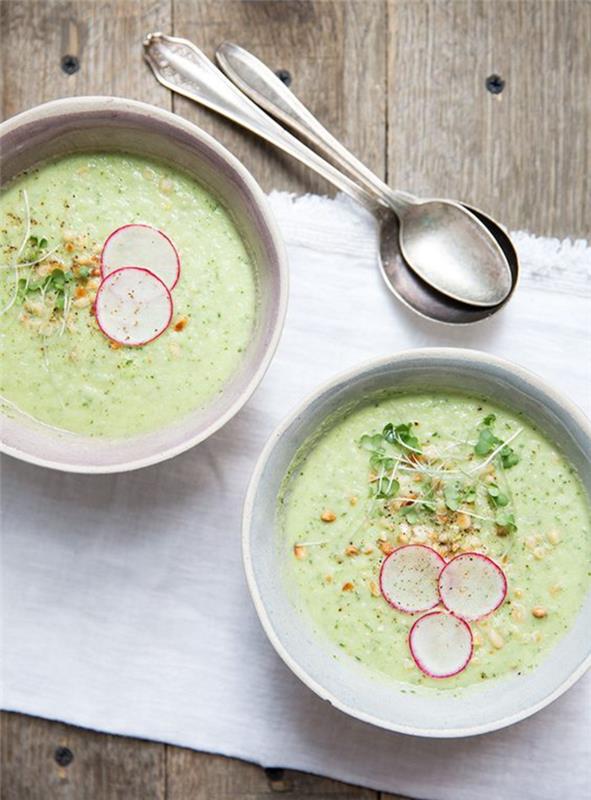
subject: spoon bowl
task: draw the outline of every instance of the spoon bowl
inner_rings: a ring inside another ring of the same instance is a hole
[[[408,265],[401,254],[399,246],[399,222],[396,214],[385,208],[379,217],[379,243],[380,269],[385,282],[389,289],[402,304],[424,318],[448,325],[468,325],[483,321],[494,315],[508,302],[517,284],[519,269],[517,258],[509,261],[512,279],[512,286],[509,294],[498,306],[482,307],[469,305],[455,301],[443,294],[436,291],[422,280]],[[502,238],[510,239],[499,226],[498,231],[499,243],[502,248]],[[478,217],[478,211],[467,206],[469,211]],[[496,237],[497,231],[491,231]]]
[[[501,248],[489,230],[463,206],[446,200],[428,200],[393,206],[399,220],[399,246],[407,264],[414,272],[434,289],[456,301],[480,307],[498,306],[511,293],[512,277],[508,262]]]

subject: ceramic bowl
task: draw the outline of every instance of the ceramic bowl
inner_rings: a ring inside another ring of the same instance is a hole
[[[185,120],[159,108],[122,98],[106,97],[77,97],[50,102],[13,117],[0,126],[3,183],[37,163],[67,154],[86,151],[122,151],[156,158],[181,169],[209,188],[219,198],[234,220],[253,258],[259,290],[259,305],[257,326],[241,365],[220,396],[204,409],[196,410],[173,424],[144,435],[115,440],[92,438],[70,433],[58,433],[17,412],[2,416],[1,450],[23,460],[65,471],[102,473],[135,469],[169,458],[204,440],[230,419],[250,397],[268,367],[278,343],[284,320],[287,298],[287,265],[284,246],[263,192],[245,167],[213,138]]]
[[[354,661],[337,656],[337,648],[314,630],[313,624],[283,586],[279,536],[276,526],[276,503],[281,483],[294,455],[325,422],[374,392],[395,386],[397,390],[451,390],[492,397],[496,402],[528,416],[563,452],[578,470],[591,496],[591,424],[578,409],[529,372],[507,362],[476,351],[453,349],[427,349],[402,353],[387,359],[370,362],[333,380],[305,401],[271,436],[255,468],[246,499],[243,520],[243,556],[248,583],[259,618],[273,646],[292,671],[318,695],[349,715],[384,728],[408,734],[432,737],[458,737],[482,733],[507,726],[540,710],[570,687],[591,664],[591,592],[570,629],[537,669],[526,675],[476,687],[457,693],[434,690],[412,694],[401,691],[402,686],[372,678]]]

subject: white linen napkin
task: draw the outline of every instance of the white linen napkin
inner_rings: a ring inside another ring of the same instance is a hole
[[[522,232],[514,235],[524,269],[521,286],[506,310],[480,326],[457,330],[426,322],[406,311],[385,289],[376,266],[376,234],[371,217],[342,198],[295,197],[274,193],[270,199],[290,251],[291,290],[287,324],[276,358],[258,391],[239,415],[208,441],[171,461],[133,473],[103,476],[67,475],[3,458],[1,471],[4,514],[2,533],[2,704],[5,708],[120,734],[127,734],[244,758],[264,765],[298,768],[370,787],[431,800],[473,800],[478,796],[512,800],[583,800],[591,779],[591,674],[535,717],[496,733],[460,740],[424,740],[382,731],[351,719],[319,699],[293,676],[269,645],[256,617],[242,574],[240,543],[241,504],[253,465],[272,428],[318,383],[364,359],[418,346],[439,345],[471,347],[492,352],[532,369],[590,413],[591,250],[584,241],[541,239]]]

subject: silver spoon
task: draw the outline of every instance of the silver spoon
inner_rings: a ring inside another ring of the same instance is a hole
[[[441,292],[457,300],[475,305],[496,305],[507,297],[512,287],[512,275],[507,259],[495,236],[496,223],[488,218],[489,226],[482,223],[483,212],[476,217],[461,204],[446,200],[420,200],[405,192],[392,190],[351,153],[324,127],[275,74],[262,62],[242,47],[225,41],[216,51],[217,62],[224,72],[250,99],[311,144],[325,157],[335,163],[394,210],[398,218],[400,248],[409,266],[425,281]]]
[[[276,123],[228,80],[197,47],[187,40],[152,32],[144,41],[144,56],[160,83],[218,112],[277,146],[314,170],[338,188],[358,201],[376,216],[381,227],[380,248],[382,273],[389,288],[405,305],[425,317],[446,323],[465,324],[484,319],[497,311],[505,302],[489,307],[470,306],[456,301],[435,290],[409,269],[398,250],[398,223],[395,213],[383,204],[380,198],[355,183]]]

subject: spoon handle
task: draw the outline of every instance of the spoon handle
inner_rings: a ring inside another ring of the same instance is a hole
[[[222,73],[194,44],[187,40],[158,33],[147,34],[143,44],[145,59],[161,84],[225,116],[283,150],[303,163],[374,213],[383,206],[372,194],[343,174],[278,124],[239,90]]]
[[[322,155],[330,159],[352,176],[355,181],[363,186],[385,205],[389,205],[396,210],[403,210],[415,199],[410,194],[394,191],[369,169],[335,138],[314,116],[309,110],[263,62],[242,47],[229,42],[223,42],[216,51],[216,60],[223,71],[251,100],[281,122],[313,145]]]

